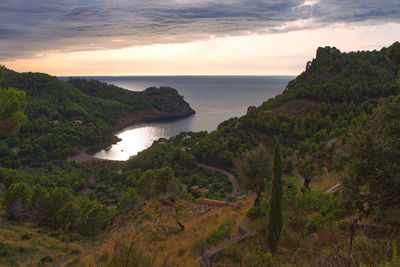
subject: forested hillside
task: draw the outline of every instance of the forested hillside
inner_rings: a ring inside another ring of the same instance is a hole
[[[198,161],[230,170],[236,173],[244,188],[257,192],[254,208],[247,215],[252,218],[252,226],[259,234],[257,238],[230,247],[219,255],[216,262],[241,266],[279,266],[290,263],[294,266],[305,266],[316,264],[327,266],[396,264],[397,245],[391,240],[398,240],[400,218],[396,215],[400,202],[393,196],[398,195],[398,147],[392,143],[398,141],[397,131],[398,103],[400,88],[397,80],[398,68],[396,57],[399,48],[396,42],[392,47],[378,51],[342,53],[337,49],[329,47],[319,48],[315,59],[308,63],[305,71],[287,85],[283,93],[257,107],[249,107],[245,116],[228,120],[220,124],[217,130],[210,133],[183,133],[166,141],[171,145],[183,148]],[[281,241],[273,251],[267,236],[277,236],[269,232],[272,213],[268,211],[272,202],[272,148],[276,142],[280,143],[283,177],[281,208],[283,219],[281,231]],[[132,158],[130,166],[134,166],[138,159]],[[335,189],[323,193],[335,185]],[[382,245],[387,251],[381,250]]]
[[[50,160],[62,160],[71,155],[81,148],[115,141],[113,134],[113,129],[140,121],[186,116],[195,113],[174,88],[150,88],[142,92],[134,92],[96,81],[89,81],[78,79],[73,79],[68,82],[61,81],[55,77],[39,73],[23,73],[7,72],[0,86],[6,88],[16,88],[26,93],[27,105],[25,112],[28,118],[28,122],[24,124],[17,135],[4,139],[0,142],[1,150],[0,162],[7,167],[18,167],[19,165],[36,164]]]
[[[180,143],[183,138],[185,145],[190,145],[192,153],[198,160],[232,168],[232,159],[241,155],[245,151],[255,147],[261,142],[271,147],[275,137],[279,137],[281,144],[284,145],[282,152],[285,159],[285,169],[289,172],[292,168],[292,155],[295,150],[299,149],[302,155],[312,152],[318,152],[319,157],[331,157],[332,153],[324,154],[324,143],[330,139],[339,137],[344,134],[354,118],[364,113],[370,114],[380,98],[398,94],[400,89],[395,79],[398,71],[398,65],[386,59],[386,47],[379,51],[342,53],[336,48],[327,47],[318,48],[316,58],[309,62],[305,71],[289,83],[283,93],[265,102],[259,107],[249,107],[246,115],[239,118],[233,118],[222,123],[218,126],[218,130],[204,136],[200,134],[193,138],[191,143],[183,134],[174,138],[170,142]],[[330,168],[337,168],[340,163],[332,161]]]
[[[318,48],[316,58],[307,63],[305,71],[287,85],[281,94],[257,107],[249,107],[245,116],[222,122],[215,131],[182,133],[169,139],[160,139],[147,149],[125,162],[107,162],[75,163],[61,160],[80,146],[108,141],[114,127],[137,120],[138,110],[152,111],[149,119],[165,114],[177,115],[176,110],[192,112],[172,88],[151,88],[141,93],[130,92],[101,82],[74,79],[64,83],[49,75],[8,73],[1,84],[2,88],[15,87],[26,92],[28,120],[15,135],[4,137],[1,144],[0,179],[2,206],[0,222],[8,227],[1,232],[11,238],[0,240],[0,264],[41,265],[52,263],[64,266],[197,266],[208,263],[243,266],[397,266],[400,261],[398,251],[400,233],[399,124],[400,90],[399,81],[400,46],[397,41],[390,47],[375,51],[342,52],[332,47]],[[47,238],[60,246],[59,250],[51,252],[41,238]],[[60,240],[68,245],[65,249],[58,244]],[[229,244],[221,250],[219,244]]]

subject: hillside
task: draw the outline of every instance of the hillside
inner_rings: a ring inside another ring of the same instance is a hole
[[[217,130],[209,134],[184,133],[169,140],[172,144],[185,146],[197,160],[237,172],[245,188],[256,190],[254,183],[249,183],[248,179],[255,179],[264,166],[250,155],[257,155],[260,143],[270,152],[276,140],[280,140],[283,159],[284,185],[284,221],[281,245],[278,252],[271,254],[267,247],[265,235],[254,238],[251,242],[235,245],[221,254],[215,262],[238,266],[282,266],[307,266],[315,264],[326,266],[342,266],[349,261],[356,265],[363,263],[374,265],[385,262],[397,261],[389,255],[397,252],[396,244],[389,241],[398,239],[398,216],[392,215],[398,211],[399,202],[388,195],[398,195],[397,156],[397,146],[391,145],[383,149],[382,145],[399,139],[381,140],[383,135],[375,134],[377,121],[365,129],[358,125],[367,122],[375,116],[375,111],[389,109],[394,111],[380,111],[381,116],[389,116],[387,120],[375,119],[384,125],[378,129],[386,129],[394,134],[398,117],[397,104],[400,87],[396,80],[398,65],[386,59],[388,49],[384,48],[379,51],[363,51],[344,53],[335,48],[326,47],[317,49],[316,58],[307,63],[305,71],[289,83],[283,93],[257,107],[249,107],[246,115],[239,118],[233,118],[220,124]],[[248,214],[253,217],[253,228],[258,231],[267,231],[265,221],[268,216],[262,208],[254,207]],[[346,193],[333,195],[324,195],[322,191],[344,180]],[[348,247],[353,222],[358,235],[353,248]],[[268,175],[264,203],[268,206],[271,187]],[[388,151],[377,156],[373,146],[375,142],[381,144],[378,151]],[[370,251],[380,246],[388,246],[388,252]],[[251,174],[248,178],[242,169],[250,165]],[[353,250],[354,256],[349,259],[346,251]],[[349,150],[358,152],[348,156]],[[311,240],[304,237],[312,236]]]
[[[220,124],[217,130],[205,136],[193,134],[194,138],[188,140],[184,134],[170,140],[176,144],[182,144],[191,148],[192,153],[198,160],[232,168],[232,159],[240,156],[243,152],[256,146],[261,142],[266,144],[271,148],[274,137],[279,137],[281,142],[284,146],[283,154],[287,163],[292,162],[292,155],[295,150],[300,149],[301,153],[306,153],[330,139],[338,137],[345,133],[354,118],[364,113],[371,114],[379,99],[400,93],[400,88],[395,79],[398,71],[398,66],[386,59],[386,48],[377,51],[342,53],[336,48],[326,47],[317,49],[316,58],[309,62],[305,71],[289,83],[283,93],[265,102],[260,107],[249,107],[246,115],[239,118],[233,118]]]
[[[104,99],[116,101],[122,105],[125,108],[119,111],[121,115],[117,117],[113,124],[114,129],[120,129],[137,122],[157,120],[178,118],[196,113],[191,109],[189,104],[181,97],[175,89],[167,87],[156,88],[154,87],[148,88],[142,92],[135,92],[127,90],[95,80],[71,79],[67,82],[73,85],[87,95]]]
[[[149,88],[142,92],[134,92],[96,81],[90,81],[75,79],[65,82],[59,80],[55,77],[39,73],[23,73],[7,72],[1,84],[5,88],[13,87],[25,91],[27,98],[27,105],[25,112],[28,117],[28,121],[20,130],[17,136],[5,139],[1,143],[3,151],[0,161],[5,166],[14,166],[30,164],[36,159],[36,163],[50,159],[61,160],[75,153],[78,148],[114,142],[113,131],[140,121],[145,121],[176,118],[193,114],[195,113],[174,88]]]
[[[400,206],[399,149],[400,88],[396,81],[398,66],[386,58],[390,51],[398,48],[394,45],[379,51],[343,53],[332,47],[318,48],[316,58],[307,63],[305,71],[288,84],[283,93],[257,107],[249,107],[246,115],[222,122],[214,132],[182,133],[168,140],[162,139],[126,162],[95,162],[78,164],[59,160],[43,165],[31,164],[21,170],[0,167],[0,185],[4,190],[2,198],[3,210],[2,221],[18,225],[10,229],[13,239],[1,241],[8,254],[0,263],[9,264],[40,261],[30,249],[18,251],[18,245],[27,248],[31,246],[14,232],[29,232],[38,240],[29,223],[46,230],[46,234],[73,245],[80,243],[79,252],[50,252],[46,246],[39,244],[41,255],[47,253],[56,264],[68,266],[200,266],[199,258],[225,242],[231,244],[209,259],[214,265],[243,266],[396,266],[399,261],[398,251],[400,232]],[[92,131],[112,131],[112,127],[137,120],[141,111],[129,107],[137,105],[151,117],[188,109],[182,98],[176,98],[176,92],[166,88],[151,88],[138,95],[97,81],[73,80],[61,83],[54,77],[26,74],[34,76],[26,86],[28,101],[27,115],[37,114],[36,127],[23,126],[18,134],[4,140],[3,151],[28,138],[35,144],[41,144],[45,131],[60,124],[87,129],[92,118]],[[273,249],[268,236],[275,217],[271,215],[273,190],[272,179],[279,175],[283,176],[280,190],[282,227],[279,233],[277,247]],[[60,105],[51,87],[37,86],[42,80],[60,85],[60,98],[66,99],[65,105]],[[242,240],[239,226],[244,220],[254,235]],[[49,96],[49,109],[39,97],[43,89]],[[124,114],[126,122],[117,114],[104,112],[112,106]],[[70,128],[59,128],[53,134],[75,134]],[[40,156],[40,149],[34,148],[24,160]],[[74,99],[74,95],[82,97],[88,104]],[[8,76],[2,86],[10,86]],[[37,125],[54,125],[49,128],[41,128]],[[102,110],[92,105],[104,105]],[[68,113],[71,109],[82,113]],[[335,185],[336,190],[328,190]]]

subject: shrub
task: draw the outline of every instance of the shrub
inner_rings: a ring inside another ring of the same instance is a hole
[[[53,262],[53,260],[52,256],[47,255],[43,257],[40,259],[41,264],[42,263],[43,264],[47,262]]]
[[[224,239],[229,238],[229,237],[233,230],[233,226],[235,225],[235,221],[231,219],[225,221],[215,230],[208,235],[204,241],[204,243],[207,247],[212,246],[217,244]]]
[[[247,213],[246,216],[252,219],[256,218],[262,215],[262,212],[260,206],[254,206],[250,208]]]

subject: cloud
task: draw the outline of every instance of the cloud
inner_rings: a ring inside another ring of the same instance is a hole
[[[260,33],[286,32],[310,28],[317,28],[337,23],[360,24],[365,25],[391,22],[400,23],[400,0],[290,0],[286,1],[270,0],[173,0],[166,1],[154,0],[51,0],[1,0],[0,5],[0,60],[8,60],[16,58],[39,56],[48,51],[72,51],[112,49],[138,45],[145,45],[161,43],[178,43],[224,36],[233,36]]]

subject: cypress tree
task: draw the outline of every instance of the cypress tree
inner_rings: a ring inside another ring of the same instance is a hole
[[[282,172],[282,162],[283,162],[281,153],[279,139],[274,147],[273,166],[273,175],[271,195],[271,204],[269,213],[268,224],[268,228],[267,241],[271,251],[275,251],[279,241],[282,228]]]

